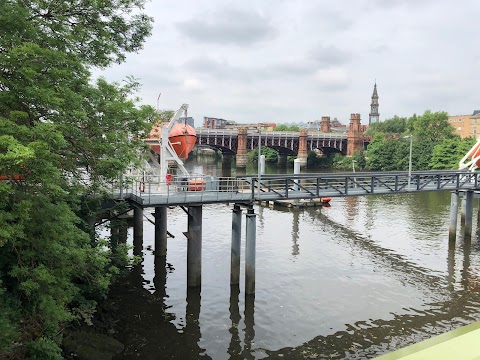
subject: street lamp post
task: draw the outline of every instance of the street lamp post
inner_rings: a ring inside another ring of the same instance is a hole
[[[260,202],[260,190],[261,172],[261,129],[259,129],[258,149],[258,158],[257,156],[258,164],[258,199]]]
[[[404,139],[408,138],[410,139],[409,158],[409,166],[408,175],[407,190],[410,191],[411,180],[412,164],[412,150],[413,136],[411,135],[403,137],[406,138]]]

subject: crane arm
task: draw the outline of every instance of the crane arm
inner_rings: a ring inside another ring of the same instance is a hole
[[[182,114],[183,113],[186,118],[187,116],[188,104],[182,104],[180,108],[176,111],[170,120],[170,122],[166,129],[168,134],[171,130]]]
[[[460,161],[459,164],[459,170],[463,170],[468,168],[468,170],[473,172],[474,171],[480,166],[480,138],[479,138],[476,143],[466,154]]]

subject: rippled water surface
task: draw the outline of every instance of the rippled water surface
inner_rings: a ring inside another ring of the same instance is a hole
[[[183,233],[187,228],[187,215],[180,207],[168,209],[168,231],[174,235],[168,242],[167,266],[169,270],[164,281],[155,273],[154,252],[154,228],[148,221],[144,221],[144,233],[142,273],[143,285],[158,302],[153,306],[166,307],[166,316],[182,339],[178,345],[189,347],[188,358],[207,357],[214,359],[309,358],[369,358],[480,319],[480,253],[476,220],[471,244],[462,240],[460,230],[455,249],[448,249],[448,230],[450,194],[446,191],[405,195],[334,198],[330,207],[295,209],[255,207],[257,218],[256,297],[244,297],[244,252],[242,258],[240,293],[229,285],[232,205],[207,205],[203,207],[202,292],[190,292],[187,297],[186,276],[187,241]],[[158,344],[171,341],[169,337],[159,338],[155,323],[148,323],[152,336],[141,339],[143,343],[126,344],[128,353],[151,359],[162,359],[165,354],[158,351]],[[218,166],[204,166],[203,171],[215,174]],[[242,250],[245,243],[245,215],[243,217]],[[175,358],[174,350],[166,358]],[[123,311],[135,311],[139,309],[130,308]]]

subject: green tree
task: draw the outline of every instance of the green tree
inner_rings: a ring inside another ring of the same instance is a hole
[[[396,115],[391,119],[386,119],[385,121],[374,123],[370,125],[365,133],[368,135],[372,136],[378,133],[397,134],[401,134],[406,131],[406,127],[407,119],[403,117],[399,117]]]
[[[299,132],[300,130],[299,126],[297,125],[292,125],[280,124],[275,127],[274,131],[286,131]]]
[[[405,170],[408,168],[409,154],[409,142],[398,139],[385,138],[384,135],[379,133],[372,140],[367,149],[367,157],[366,166],[372,170],[388,171],[397,170]]]
[[[261,152],[265,157],[265,162],[270,163],[276,163],[278,160],[278,152],[275,150],[271,148],[267,147],[263,147],[261,148]],[[258,149],[254,149],[254,150],[248,152],[247,156],[250,162],[258,162]]]
[[[440,143],[436,145],[433,149],[432,156],[429,165],[431,169],[459,169],[459,162],[466,154],[476,142],[475,138],[468,137],[470,138],[462,139],[457,138],[453,139],[447,139]]]
[[[434,143],[440,142],[446,139],[452,139],[456,137],[454,133],[455,129],[453,127],[448,121],[448,114],[445,112],[433,112],[426,110],[423,115],[416,117],[416,120],[412,120],[413,124],[413,134],[418,141],[426,141]]]
[[[139,84],[128,78],[125,84],[109,84],[103,79],[91,82],[89,69],[93,66],[105,66],[123,60],[126,52],[139,50],[151,28],[151,19],[136,10],[143,7],[144,0],[132,0],[92,2],[83,0],[65,1],[42,0],[22,1],[7,0],[0,3],[0,139],[0,174],[11,180],[0,182],[0,335],[0,358],[60,358],[59,342],[62,329],[71,320],[90,322],[97,301],[105,296],[110,280],[118,271],[111,263],[112,251],[101,241],[92,242],[85,223],[94,216],[95,208],[82,212],[86,205],[82,201],[101,191],[108,181],[115,179],[130,164],[137,159],[143,145],[142,138],[149,131],[155,112],[151,107],[139,106],[134,94]]]

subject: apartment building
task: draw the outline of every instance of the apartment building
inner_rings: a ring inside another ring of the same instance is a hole
[[[480,110],[475,110],[472,114],[464,115],[457,115],[449,116],[448,119],[449,123],[455,128],[455,131],[461,138],[472,137],[476,138],[480,136]]]

